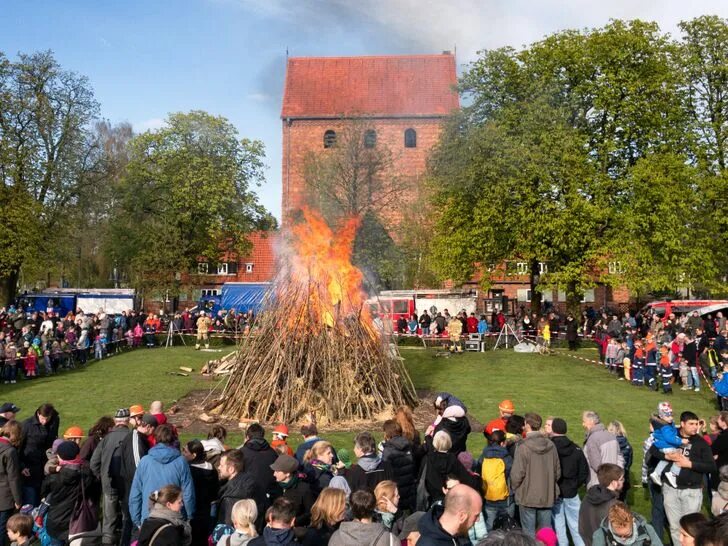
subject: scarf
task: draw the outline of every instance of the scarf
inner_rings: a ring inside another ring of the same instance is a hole
[[[627,546],[634,544],[637,540],[639,536],[638,526],[636,520],[633,524],[633,528],[631,536],[628,538],[620,538],[615,532],[610,522],[608,528],[613,540],[618,544],[622,545]]]
[[[67,461],[63,460],[59,458],[58,461],[58,465],[59,467],[66,466],[81,466],[85,461],[81,458],[79,453],[73,460]]]
[[[331,464],[328,464],[316,459],[314,459],[310,461],[311,466],[316,469],[324,472],[328,472],[333,473],[332,466]]]
[[[280,482],[279,483],[280,487],[285,491],[293,487],[297,484],[299,480],[297,476],[297,475],[294,474],[288,481]]]
[[[154,503],[149,514],[149,518],[153,518],[165,520],[175,526],[181,527],[183,531],[183,538],[182,542],[183,546],[189,546],[191,543],[191,528],[189,523],[183,517],[181,513],[174,511],[159,503]]]

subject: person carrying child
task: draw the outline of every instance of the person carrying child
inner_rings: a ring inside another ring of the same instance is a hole
[[[463,402],[450,393],[442,392],[437,395],[434,405],[438,413],[438,415],[433,424],[435,427],[444,419],[455,419],[464,417],[467,412],[467,408]]]
[[[665,454],[670,453],[689,443],[687,439],[681,438],[674,422],[673,412],[671,404],[667,401],[658,404],[658,413],[652,417],[651,422],[653,429],[654,447]],[[676,481],[681,469],[676,465],[667,460],[663,460],[658,463],[655,469],[649,476],[652,481],[658,485],[662,485],[662,477],[664,476],[673,488],[677,488]]]

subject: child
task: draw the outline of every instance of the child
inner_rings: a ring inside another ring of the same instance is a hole
[[[646,353],[645,374],[645,381],[648,387],[652,390],[657,390],[658,388],[656,380],[657,370],[657,358],[658,350],[652,334],[648,332],[647,336],[645,349]]]
[[[226,534],[220,537],[216,546],[243,546],[249,543],[257,534],[255,526],[255,522],[257,518],[257,507],[255,501],[250,499],[237,500],[232,509],[231,517],[234,529],[233,534]]]
[[[40,544],[33,532],[33,518],[27,514],[13,514],[8,520],[6,526],[8,537],[13,546],[30,546]]]
[[[680,437],[676,427],[674,424],[672,407],[669,402],[665,401],[658,404],[658,414],[651,419],[651,423],[653,428],[654,446],[664,454],[670,453],[675,451],[683,445],[688,443],[688,440]],[[655,469],[650,475],[651,480],[658,485],[662,485],[662,479],[663,473],[670,484],[673,488],[677,488],[676,479],[680,472],[681,468],[668,461],[660,461],[657,465]],[[669,470],[665,472],[669,465]]]
[[[644,377],[645,351],[644,352],[642,341],[638,339],[639,340],[635,340],[635,344],[634,357],[632,363],[632,384],[638,386],[644,385]]]
[[[706,359],[709,370],[709,375],[714,382],[717,378],[718,371],[720,370],[720,360],[717,352],[714,345],[714,339],[709,340],[709,345],[706,351]]]
[[[10,383],[15,384],[17,376],[17,348],[14,342],[11,340],[6,347],[5,352],[4,384]]]
[[[452,420],[463,417],[467,414],[467,409],[464,403],[451,394],[446,392],[442,392],[437,395],[434,405],[438,413],[437,417],[434,423],[435,427],[441,422],[444,417]]]
[[[605,364],[608,369],[612,374],[616,373],[616,361],[619,345],[616,338],[611,338],[608,343],[606,349],[606,353]]]
[[[287,438],[289,434],[289,428],[284,424],[280,424],[273,429],[271,446],[280,453],[285,453],[293,457],[294,453],[290,446],[287,445]]]
[[[97,333],[94,340],[94,357],[97,361],[103,359],[103,348],[102,344],[101,335]]]
[[[37,355],[35,351],[31,348],[27,353],[23,360],[24,360],[23,364],[26,378],[33,378],[37,376]]]
[[[616,358],[617,375],[619,380],[624,380],[625,372],[624,365],[624,361],[628,352],[627,343],[623,341],[618,347]]]
[[[506,514],[513,517],[515,507],[510,503],[509,476],[513,461],[512,457],[506,447],[506,436],[504,431],[494,430],[488,438],[488,446],[484,448],[481,456],[477,464],[477,468],[482,476],[483,492],[485,498],[486,528],[490,532],[497,517]]]
[[[679,373],[682,385],[681,390],[685,391],[687,390],[691,390],[689,369],[687,360],[681,356],[679,359]]]
[[[125,337],[127,344],[128,347],[133,347],[134,345],[134,335],[131,329],[130,329],[125,333]]]
[[[672,388],[671,383],[673,378],[672,367],[670,361],[669,346],[662,345],[660,352],[659,371],[664,395],[665,394],[672,394]]]

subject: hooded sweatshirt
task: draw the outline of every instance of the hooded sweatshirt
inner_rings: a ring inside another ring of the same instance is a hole
[[[598,531],[591,537],[593,546],[609,546],[613,545],[634,546],[653,546],[662,544],[662,542],[652,527],[638,514],[634,514],[633,532],[630,538],[625,539],[620,537],[614,533],[611,525],[606,518],[604,520],[600,526]]]
[[[290,528],[274,528],[267,526],[263,529],[263,534],[250,541],[247,545],[252,546],[273,546],[295,544],[297,543],[293,530]]]
[[[397,539],[380,523],[363,523],[358,521],[342,522],[337,531],[333,533],[329,542],[329,546],[358,546],[362,545],[373,546],[389,546],[397,543]]]
[[[551,439],[556,447],[561,467],[561,478],[557,481],[560,491],[561,498],[572,498],[576,496],[580,487],[585,484],[589,476],[589,467],[583,452],[575,443],[565,436],[556,436]]]
[[[440,504],[436,504],[419,519],[417,526],[421,536],[417,543],[420,546],[457,546],[462,543],[455,537],[454,537],[441,527],[439,520],[444,511],[444,507]]]
[[[257,487],[267,494],[279,494],[276,481],[270,466],[276,461],[278,454],[269,444],[264,438],[251,438],[240,449],[243,455],[245,471],[249,473],[255,481]]]
[[[189,466],[179,450],[164,444],[157,444],[141,459],[133,480],[129,497],[129,507],[132,519],[135,525],[140,526],[142,521],[148,517],[149,507],[146,501],[153,492],[169,484],[177,485],[182,488],[184,507],[188,519],[194,517],[195,505],[195,493]]]
[[[561,476],[561,469],[558,454],[555,446],[550,439],[539,432],[530,432],[522,442],[516,447],[513,466],[511,470],[511,486],[515,493],[515,500],[518,505],[533,508],[552,508],[559,493],[557,482]]]
[[[382,458],[374,454],[367,454],[359,458],[356,464],[352,465],[346,472],[345,477],[352,491],[360,489],[369,489],[373,491],[377,484],[385,480],[393,480],[394,477],[391,466],[388,462],[383,462]]]
[[[581,507],[579,513],[579,532],[587,546],[591,546],[594,533],[600,526],[602,521],[606,516],[611,505],[617,501],[617,494],[611,490],[598,484],[590,488],[582,501]]]
[[[384,442],[383,447],[382,458],[391,465],[394,480],[397,484],[400,496],[400,507],[414,511],[415,505],[417,473],[417,466],[414,458],[412,442],[402,436],[396,436]]]

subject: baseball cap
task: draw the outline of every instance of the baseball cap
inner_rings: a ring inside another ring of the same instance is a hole
[[[0,413],[4,413],[9,412],[16,413],[20,412],[21,409],[14,404],[9,402],[7,402],[0,406]]]
[[[145,425],[156,427],[159,424],[157,419],[154,415],[148,414],[144,414],[141,420]]]
[[[293,473],[297,471],[299,466],[297,459],[286,454],[280,454],[275,462],[269,466],[274,471],[278,471],[288,473]]]
[[[130,416],[132,417],[144,414],[145,413],[144,408],[140,405],[136,404],[138,405],[134,405],[130,406],[129,411]]]

